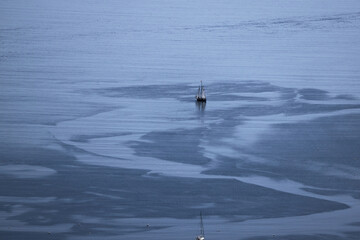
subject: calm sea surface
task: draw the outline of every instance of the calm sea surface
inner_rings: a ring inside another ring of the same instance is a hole
[[[88,0],[84,1],[0,0],[0,239],[76,239],[125,239],[169,240],[194,239],[199,232],[199,212],[203,213],[206,239],[250,240],[289,239],[335,240],[360,239],[360,1],[266,1],[238,0],[220,1],[159,1],[108,1]],[[197,104],[194,97],[201,79],[205,85],[208,102]]]

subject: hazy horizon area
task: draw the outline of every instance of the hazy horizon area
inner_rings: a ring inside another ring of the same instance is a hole
[[[100,239],[105,240],[120,239],[175,240],[195,238],[200,232],[199,213],[203,213],[206,239],[251,240],[279,239],[284,240],[356,240],[360,238],[360,69],[360,1],[350,0],[259,1],[245,0],[214,1],[166,0],[104,1],[0,0],[0,239],[56,239],[61,240]],[[197,103],[194,98],[201,80],[206,87],[207,103]]]

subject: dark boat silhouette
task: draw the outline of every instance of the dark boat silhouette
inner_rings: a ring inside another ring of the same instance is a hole
[[[204,87],[202,84],[202,80],[201,83],[201,84],[198,89],[198,93],[197,93],[196,97],[195,97],[198,102],[206,102],[205,88]]]

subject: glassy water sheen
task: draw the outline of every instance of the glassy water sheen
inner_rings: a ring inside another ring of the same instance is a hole
[[[331,1],[271,1],[234,0],[226,1],[164,1],[100,1],[96,0],[76,1],[0,1],[0,239],[120,239],[177,240],[194,239],[199,231],[199,211],[203,212],[206,239],[250,240],[277,239],[359,239],[360,235],[360,67],[360,1]],[[201,79],[207,90],[207,103],[196,103],[194,97]]]

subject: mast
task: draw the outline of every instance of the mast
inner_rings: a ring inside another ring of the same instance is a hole
[[[200,81],[201,83],[198,89],[198,91],[196,97],[197,101],[200,102],[206,102],[206,98],[205,91],[203,84],[202,85],[202,80]]]
[[[200,210],[200,228],[201,228],[200,232],[201,236],[205,237],[204,236],[204,229],[203,222],[202,213]]]
[[[200,87],[201,91],[200,90],[200,95],[202,99],[205,99],[205,91],[204,87],[202,83],[202,81],[201,79],[201,83]]]

